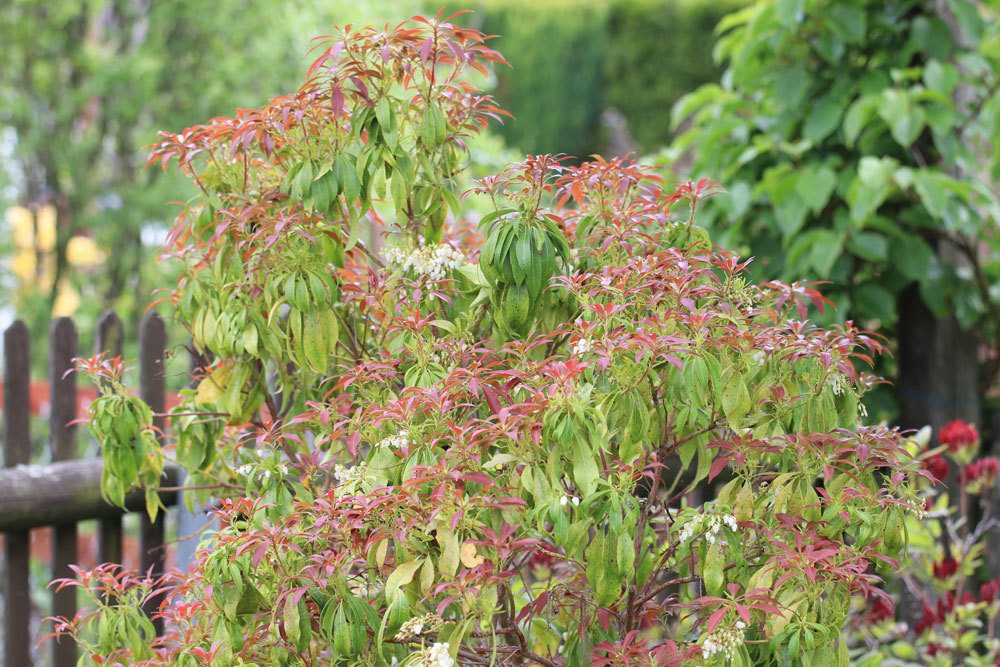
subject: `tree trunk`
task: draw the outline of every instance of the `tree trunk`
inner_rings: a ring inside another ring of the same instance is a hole
[[[975,331],[963,331],[953,315],[938,319],[924,304],[917,285],[912,285],[900,294],[898,306],[898,364],[897,397],[899,409],[899,425],[906,429],[917,429],[930,424],[936,436],[942,426],[955,418],[979,424],[981,413],[977,360],[978,338]],[[913,626],[922,613],[920,604],[905,588],[900,594],[898,618]],[[953,470],[946,481],[947,489],[955,488],[957,473]]]

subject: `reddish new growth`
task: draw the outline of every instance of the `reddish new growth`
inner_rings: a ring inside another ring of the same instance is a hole
[[[942,561],[934,563],[933,568],[933,574],[936,579],[944,580],[954,575],[958,569],[958,563],[953,557],[947,556]]]
[[[936,605],[932,606],[925,604],[923,608],[923,613],[921,618],[915,626],[915,630],[918,635],[922,634],[932,628],[945,622],[947,618],[954,610],[957,604],[963,605],[972,603],[974,601],[971,593],[967,591],[960,596],[957,601],[954,593],[950,592],[938,600]]]
[[[106,353],[102,352],[88,358],[74,358],[74,370],[84,374],[96,381],[104,381],[119,382],[127,369],[126,365],[121,356],[108,357]]]
[[[891,600],[883,596],[874,596],[864,618],[866,622],[873,625],[888,620],[894,620],[894,608]]]
[[[938,454],[927,458],[925,462],[925,467],[935,481],[940,482],[946,478],[950,470],[950,465],[945,457]]]
[[[918,465],[897,429],[860,424],[861,400],[875,380],[862,372],[886,346],[851,322],[823,329],[805,318],[828,303],[811,283],[754,282],[746,259],[716,248],[693,217],[701,200],[719,190],[708,178],[665,190],[651,169],[620,158],[571,166],[560,156],[532,156],[478,182],[482,244],[457,223],[463,207],[455,191],[470,158],[465,141],[501,112],[461,74],[502,60],[479,35],[438,17],[385,29],[346,29],[325,42],[303,88],[262,108],[163,138],[153,152],[154,163],[176,160],[202,191],[169,235],[170,250],[187,264],[173,301],[197,348],[216,360],[173,418],[174,458],[219,499],[220,529],[202,544],[193,570],[172,580],[159,609],[166,636],[147,637],[141,608],[151,585],[141,580],[110,597],[105,582],[80,577],[100,615],[68,620],[58,629],[84,644],[91,663],[142,665],[506,665],[662,667],[706,661],[764,665],[846,651],[842,630],[857,599],[879,599],[879,615],[890,613],[878,573],[895,570],[906,539],[906,515],[922,501],[912,483]],[[135,426],[122,436],[116,401],[99,403],[91,423],[103,427],[107,489],[119,496],[139,484],[154,496],[165,454],[151,433],[152,413],[121,395]],[[359,241],[360,230],[382,222],[388,237],[381,257]],[[725,485],[697,508],[682,500],[718,477]]]
[[[971,449],[978,447],[980,440],[979,434],[975,426],[960,419],[955,419],[942,428],[939,434],[940,443],[948,448],[951,453],[956,454],[964,450]]]
[[[1000,459],[991,456],[983,458],[972,463],[965,467],[960,476],[960,483],[971,493],[979,493],[986,490],[992,489],[1000,472]]]

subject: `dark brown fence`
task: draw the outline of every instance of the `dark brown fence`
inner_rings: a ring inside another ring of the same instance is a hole
[[[29,575],[31,529],[52,526],[52,579],[73,576],[68,566],[78,562],[77,522],[98,519],[98,550],[100,562],[122,562],[122,510],[106,504],[100,496],[101,459],[77,459],[77,422],[79,418],[76,373],[67,373],[79,353],[77,330],[70,318],[58,318],[49,330],[49,444],[51,464],[31,465],[30,400],[31,335],[23,322],[17,321],[4,332],[2,436],[5,468],[0,471],[0,532],[4,533],[4,663],[7,667],[32,667],[37,639],[30,631],[32,611]],[[166,330],[160,316],[150,312],[142,321],[139,333],[139,362],[140,394],[157,414],[165,411],[165,372]],[[159,573],[164,570],[164,513],[153,523],[143,511],[139,540],[141,570]],[[110,312],[99,320],[95,337],[97,351],[121,354],[124,338],[123,323]],[[51,661],[38,658],[57,667],[74,667],[78,660],[76,646],[68,640],[44,644],[37,651],[53,651]],[[76,588],[52,592],[52,615],[71,617],[76,613]],[[144,494],[137,492],[129,496],[126,505],[131,512],[144,509]],[[176,468],[169,467],[164,487],[176,487],[178,474]],[[165,506],[177,503],[176,492],[161,493]],[[156,425],[163,428],[162,417]]]

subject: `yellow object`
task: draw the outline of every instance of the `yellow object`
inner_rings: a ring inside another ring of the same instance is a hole
[[[63,281],[53,304],[52,313],[53,317],[69,316],[75,313],[79,307],[80,303],[80,298],[78,293],[74,288],[70,287],[66,281]]]
[[[11,241],[14,247],[10,265],[11,273],[19,279],[21,294],[33,293],[50,290],[54,276],[54,255],[57,233],[57,209],[50,204],[34,210],[21,206],[13,206],[6,211],[6,218],[9,225]],[[83,236],[74,236],[67,242],[66,259],[70,267],[87,269],[101,264],[106,260],[106,254],[93,239]],[[69,281],[63,281],[57,292],[53,308],[53,316],[72,315],[80,306],[80,295]]]
[[[233,366],[223,366],[216,369],[202,379],[197,388],[195,398],[195,404],[209,404],[217,402],[222,396],[225,390],[227,381],[233,370]]]
[[[104,262],[106,256],[95,241],[89,237],[79,236],[74,236],[69,241],[67,247],[67,261],[71,266],[78,267],[89,267],[96,266]]]
[[[34,217],[30,210],[24,207],[18,206],[14,206],[7,210],[7,220],[11,230],[11,240],[16,249],[34,249]]]
[[[56,242],[56,210],[54,206],[46,205],[39,209],[36,215],[35,228],[35,243],[37,251],[46,252],[51,251],[55,248]]]
[[[21,249],[15,252],[11,260],[10,268],[13,275],[17,277],[22,284],[33,280],[37,267],[36,254],[30,250]]]

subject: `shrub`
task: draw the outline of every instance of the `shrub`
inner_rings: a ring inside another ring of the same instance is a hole
[[[491,210],[480,222],[481,237],[461,221],[462,201],[450,188],[466,164],[466,141],[500,111],[462,75],[502,59],[475,33],[438,16],[387,29],[343,29],[322,43],[303,88],[268,105],[162,138],[150,161],[177,163],[201,188],[170,234],[171,252],[186,268],[172,300],[199,349],[216,358],[172,421],[177,441],[164,451],[144,436],[146,414],[113,385],[117,364],[89,363],[108,394],[91,418],[103,424],[116,404],[137,417],[128,429],[102,429],[104,453],[134,453],[109,470],[109,496],[148,478],[163,455],[175,458],[191,472],[190,483],[217,493],[220,530],[204,538],[194,570],[155,582],[104,566],[71,582],[89,594],[94,610],[58,623],[56,633],[75,637],[99,664],[187,665],[722,664],[846,663],[845,625],[853,599],[881,594],[874,571],[893,566],[904,542],[903,515],[918,511],[914,476],[922,473],[897,431],[859,424],[860,400],[874,379],[859,371],[883,345],[852,325],[822,330],[804,320],[825,299],[808,285],[747,281],[747,261],[713,247],[694,217],[715,186],[706,179],[664,191],[649,168],[615,159],[568,167],[552,156],[532,156],[480,181],[467,196],[484,199]],[[384,222],[389,242],[381,259],[358,241],[359,226]],[[137,604],[156,598],[168,635],[155,640]],[[691,490],[708,496],[713,482],[722,485],[714,501],[687,503]]]

